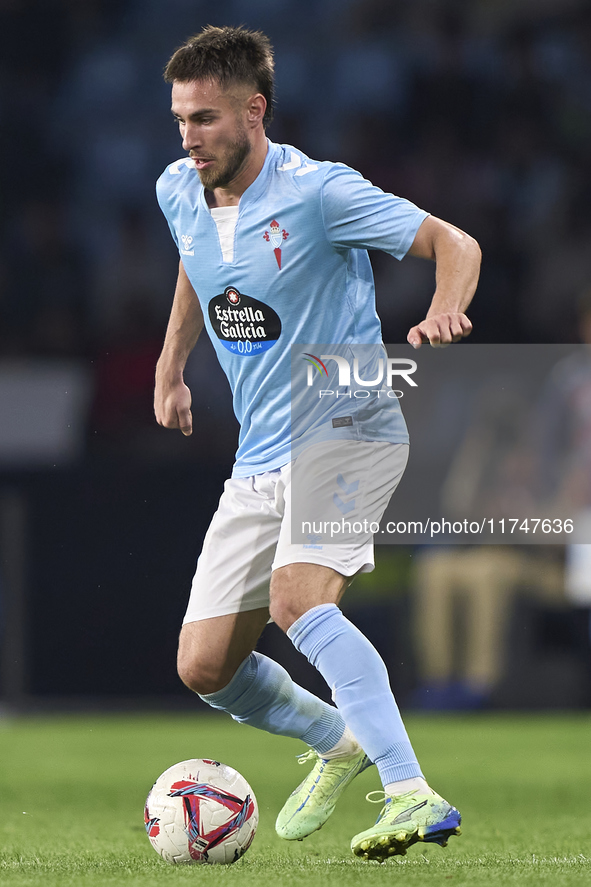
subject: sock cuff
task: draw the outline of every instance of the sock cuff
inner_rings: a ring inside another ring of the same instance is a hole
[[[289,627],[286,633],[289,638],[297,649],[305,654],[313,662],[313,650],[317,642],[326,640],[326,630],[325,625],[328,620],[335,615],[342,615],[340,610],[336,604],[330,603],[318,605],[312,608],[305,613]]]
[[[336,708],[329,706],[327,711],[323,712],[321,718],[312,725],[301,738],[305,743],[311,747],[321,755],[333,749],[342,737],[345,731],[345,723],[342,717]]]
[[[231,680],[225,687],[218,691],[208,694],[198,694],[200,698],[212,707],[227,710],[231,709],[232,705],[243,692],[246,686],[250,685],[255,678],[258,670],[257,654],[253,652],[241,663]]]
[[[383,753],[376,757],[375,762],[383,785],[423,775],[410,741],[403,740],[393,744]]]

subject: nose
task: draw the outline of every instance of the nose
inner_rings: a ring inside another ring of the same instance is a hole
[[[184,123],[183,132],[183,139],[182,143],[183,149],[188,152],[200,146],[200,142],[199,127],[189,121]]]

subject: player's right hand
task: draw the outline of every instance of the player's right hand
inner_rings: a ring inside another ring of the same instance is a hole
[[[192,413],[190,408],[192,400],[190,388],[181,380],[173,384],[167,384],[157,378],[154,396],[154,410],[157,422],[165,428],[178,429],[186,436],[192,435]]]
[[[419,324],[411,328],[406,340],[416,349],[427,343],[434,347],[446,347],[450,344],[457,342],[471,334],[472,324],[466,315],[460,312],[442,312],[440,313],[432,314]]]

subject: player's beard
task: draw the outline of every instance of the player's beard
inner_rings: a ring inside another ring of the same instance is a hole
[[[236,177],[251,151],[251,146],[246,133],[243,129],[236,139],[227,146],[223,160],[216,159],[212,168],[206,168],[198,171],[203,187],[210,191],[228,186]]]

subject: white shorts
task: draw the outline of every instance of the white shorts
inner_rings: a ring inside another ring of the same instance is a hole
[[[184,623],[268,607],[270,578],[273,570],[294,563],[311,563],[329,567],[347,577],[374,569],[373,541],[365,536],[360,542],[343,544],[313,533],[307,543],[292,541],[291,510],[293,462],[281,468],[245,478],[231,478],[226,481],[218,507],[206,535],[194,578]],[[314,460],[320,468],[315,477],[320,478],[315,494],[332,501],[340,497],[342,519],[351,519],[369,510],[373,520],[379,521],[404,471],[408,457],[408,444],[346,440],[314,446]],[[333,465],[340,464],[341,472],[325,472],[327,460]],[[343,474],[353,491],[347,495],[342,486]],[[298,459],[306,458],[310,468],[310,450],[306,450]]]

